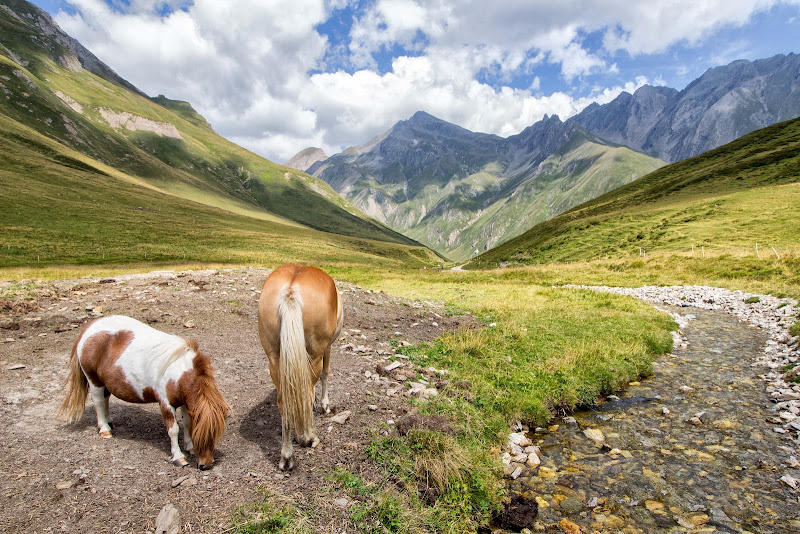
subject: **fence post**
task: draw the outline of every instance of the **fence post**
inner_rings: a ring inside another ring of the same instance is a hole
[[[779,254],[777,252],[774,247],[771,247],[773,251],[778,259],[781,259]]]
[[[702,255],[703,259],[705,257],[704,246],[702,246]]]
[[[759,255],[758,245],[756,241],[755,246],[757,257],[761,257]]]
[[[694,246],[692,243],[692,256],[694,256]]]

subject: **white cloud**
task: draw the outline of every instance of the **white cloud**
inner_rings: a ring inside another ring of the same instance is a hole
[[[678,45],[695,45],[714,36],[721,28],[743,26],[756,14],[790,0],[677,0],[637,3],[626,0],[509,0],[476,4],[473,0],[377,0],[355,16],[348,41],[332,45],[316,28],[338,10],[357,6],[356,0],[131,0],[122,10],[109,8],[103,0],[70,0],[76,14],[59,13],[55,18],[60,25],[124,77],[146,92],[190,101],[222,135],[276,161],[284,161],[306,146],[322,146],[330,155],[345,146],[360,144],[420,109],[469,129],[506,136],[517,133],[548,113],[565,119],[592,102],[607,103],[624,90],[631,92],[647,81],[621,66],[626,57],[659,53]],[[399,46],[417,57],[393,57],[388,73],[375,72],[375,56]],[[554,68],[573,90],[554,90],[548,80]],[[593,87],[599,74],[622,79],[612,87]],[[177,9],[162,17],[164,5]],[[655,73],[656,83],[664,83],[660,73]],[[510,86],[523,78],[520,88]],[[545,86],[552,94],[539,94]]]

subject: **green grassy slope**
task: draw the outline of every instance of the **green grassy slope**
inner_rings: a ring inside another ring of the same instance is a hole
[[[661,161],[623,147],[614,147],[586,141],[567,144],[540,164],[538,173],[516,186],[510,194],[490,206],[462,232],[457,247],[448,252],[453,258],[462,259],[471,257],[479,244],[484,244],[484,250],[517,236],[535,224],[553,217],[576,205],[619,187],[664,165]],[[417,238],[417,234],[409,233],[411,237]]]
[[[0,236],[0,267],[66,265],[166,264],[179,262],[260,263],[271,265],[289,262],[309,262],[341,266],[414,266],[433,263],[438,259],[428,249],[322,232],[275,218],[271,220],[233,213],[169,194],[143,181],[95,161],[5,117],[0,115]]]
[[[543,263],[553,261],[572,261],[603,257],[621,257],[646,252],[709,248],[740,247],[754,248],[756,242],[763,248],[796,249],[800,243],[800,118],[759,130],[715,150],[662,168],[627,185],[574,208],[475,258],[470,265],[478,268],[495,267],[501,265]]]
[[[223,139],[185,102],[173,101],[161,96],[149,99],[94,58],[93,72],[80,67],[73,44],[35,7],[25,2],[8,1],[15,15],[3,9],[0,14],[0,113],[102,163],[112,166],[131,176],[138,177],[163,190],[215,207],[265,218],[284,218],[312,228],[341,234],[415,245],[412,241],[360,212],[322,181],[286,167],[275,164]],[[148,131],[154,124],[157,131]]]

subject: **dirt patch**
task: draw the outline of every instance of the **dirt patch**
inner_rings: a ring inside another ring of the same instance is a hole
[[[0,532],[153,532],[158,511],[169,502],[179,509],[183,532],[221,532],[231,526],[231,517],[239,506],[261,500],[265,490],[316,510],[311,527],[316,533],[351,531],[348,509],[332,502],[347,495],[325,476],[338,466],[373,480],[379,473],[363,451],[376,434],[395,432],[393,422],[415,412],[407,382],[421,379],[426,389],[417,388],[413,394],[428,395],[431,388],[448,386],[446,378],[434,369],[414,369],[405,359],[385,376],[376,371],[391,364],[397,346],[433,340],[446,331],[475,325],[473,317],[447,315],[440,303],[407,301],[339,282],[345,306],[344,330],[333,348],[330,380],[331,416],[316,415],[316,425],[323,444],[318,449],[296,448],[296,469],[289,475],[279,472],[280,421],[266,359],[256,333],[256,305],[260,288],[269,271],[262,269],[214,271],[164,272],[101,279],[60,280],[36,286],[31,300],[4,301],[0,321],[0,438],[5,454],[0,476]],[[115,422],[113,440],[98,437],[94,409],[89,401],[86,412],[77,425],[67,425],[53,417],[64,395],[69,353],[82,324],[94,316],[127,314],[162,330],[198,340],[200,350],[211,357],[220,387],[233,407],[227,432],[218,446],[215,469],[201,473],[194,464],[182,469],[169,463],[169,439],[156,406],[130,404],[111,398],[111,412]],[[333,421],[336,413],[352,412],[343,425]]]

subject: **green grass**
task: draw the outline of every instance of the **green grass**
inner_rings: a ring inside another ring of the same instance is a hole
[[[473,259],[469,266],[476,268],[582,261],[603,258],[623,258],[671,251],[694,256],[731,254],[764,258],[792,256],[800,251],[796,220],[800,217],[800,118],[753,132],[729,144],[701,155],[662,168],[628,185],[594,199],[550,220],[537,225],[527,232]]]
[[[314,531],[309,524],[309,517],[303,510],[297,507],[287,498],[270,494],[264,490],[264,499],[260,502],[239,506],[232,518],[232,528],[225,531],[237,534],[309,534]]]
[[[0,268],[18,267],[37,268],[66,265],[102,265],[111,266],[147,264],[151,269],[177,263],[278,264],[292,262],[315,262],[323,264],[421,265],[434,262],[436,257],[425,248],[321,232],[292,223],[284,224],[278,219],[251,217],[243,213],[234,213],[168,194],[130,176],[95,162],[0,115],[0,129],[8,135],[0,136],[0,213]]]
[[[594,403],[599,396],[623,389],[629,382],[652,373],[652,358],[671,349],[673,321],[666,315],[632,298],[580,290],[552,288],[526,271],[505,277],[501,271],[464,273],[420,271],[371,272],[352,268],[336,276],[376,289],[411,298],[445,301],[446,309],[472,312],[484,327],[448,333],[431,344],[400,349],[420,366],[447,369],[452,387],[441,391],[438,399],[420,404],[422,414],[447,416],[456,432],[453,437],[431,432],[414,431],[405,437],[376,437],[366,453],[385,471],[384,479],[395,476],[403,480],[411,496],[408,505],[430,531],[471,532],[486,523],[503,499],[498,457],[489,452],[505,442],[513,422],[521,421],[534,425],[545,424],[553,415]]]

